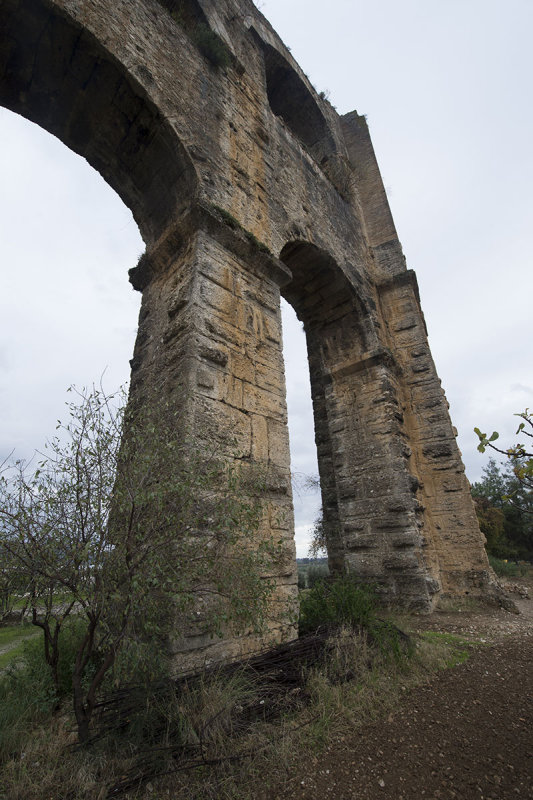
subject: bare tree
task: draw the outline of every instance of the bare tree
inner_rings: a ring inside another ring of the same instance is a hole
[[[230,625],[239,630],[260,627],[272,589],[271,581],[263,578],[266,564],[278,553],[270,539],[254,549],[249,546],[249,533],[257,530],[261,520],[261,479],[244,480],[240,470],[215,452],[207,453],[195,447],[189,436],[185,445],[177,416],[167,404],[154,400],[143,410],[125,413],[124,394],[109,396],[99,389],[78,393],[69,407],[69,422],[58,426],[58,435],[52,439],[36,467],[19,462],[5,467],[0,480],[0,542],[30,587],[32,622],[43,629],[46,660],[59,689],[58,663],[62,628],[69,617],[83,626],[72,674],[74,708],[80,741],[87,741],[98,692],[126,642],[148,643],[164,652],[169,629],[184,624],[201,599],[202,630],[214,635]]]

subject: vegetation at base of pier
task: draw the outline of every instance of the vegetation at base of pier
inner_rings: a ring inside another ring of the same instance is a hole
[[[19,614],[43,632],[40,641],[49,685],[45,692],[58,710],[66,694],[62,666],[67,657],[70,673],[68,692],[72,695],[79,741],[89,740],[94,709],[105,687],[141,680],[148,683],[168,673],[168,639],[201,632],[204,637],[261,630],[274,585],[264,574],[279,555],[279,544],[261,538],[253,550],[248,544],[250,536],[256,536],[262,517],[262,497],[265,477],[233,465],[213,448],[211,453],[182,431],[176,411],[160,398],[148,397],[142,409],[124,405],[124,393],[110,396],[96,388],[90,392],[74,392],[74,401],[68,404],[69,418],[35,461],[4,463],[0,472],[0,589],[5,617],[23,603]],[[18,667],[12,680],[24,674]]]
[[[70,698],[71,667],[82,632],[71,619],[62,632],[61,701],[58,708],[56,689],[44,662],[42,641],[31,640],[9,670],[0,675],[0,751],[4,788],[11,800],[43,800],[50,797],[92,800],[116,797],[135,798],[170,797],[176,800],[233,799],[250,800],[271,789],[275,795],[277,782],[289,773],[294,760],[318,755],[329,740],[390,712],[408,687],[426,679],[428,672],[458,663],[466,657],[465,643],[427,634],[407,636],[389,621],[380,620],[372,591],[347,579],[324,583],[305,593],[301,627],[310,631],[289,645],[282,645],[242,663],[167,680],[144,681],[146,651],[133,660],[122,651],[117,658],[127,660],[128,683],[109,682],[96,710],[92,740],[83,747],[72,747],[75,738]]]
[[[373,587],[365,584],[350,576],[344,576],[334,579],[319,580],[311,590],[302,593],[300,603],[299,633],[304,634],[323,628],[344,628],[365,636],[384,657],[389,657],[399,661],[410,655],[409,640],[396,625],[378,616],[379,602]]]

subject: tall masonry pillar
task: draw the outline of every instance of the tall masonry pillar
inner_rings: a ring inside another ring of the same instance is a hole
[[[290,640],[296,636],[297,576],[293,533],[294,529],[280,311],[280,286],[290,273],[284,266],[211,209],[196,209],[179,232],[157,250],[144,256],[131,276],[132,284],[143,293],[138,335],[132,365],[131,395],[134,400],[155,393],[166,398],[178,411],[183,431],[192,432],[197,445],[237,465],[244,471],[258,469],[262,477],[262,519],[256,542],[249,541],[250,548],[269,538],[277,546],[263,577],[276,585],[269,604],[264,634],[222,632],[224,638],[213,639],[199,623],[178,630],[172,647],[181,667],[242,656],[269,643]]]
[[[396,424],[402,445],[403,461],[410,476],[417,521],[420,561],[424,566],[434,605],[440,597],[484,596],[497,590],[484,548],[484,538],[480,531],[446,399],[431,355],[415,275],[407,269],[364,117],[353,112],[341,118],[343,134],[357,183],[360,214],[364,224],[375,275],[376,303],[382,340],[393,365],[390,384],[396,406]]]

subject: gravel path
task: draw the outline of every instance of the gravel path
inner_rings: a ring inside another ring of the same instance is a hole
[[[333,741],[313,767],[303,768],[292,778],[283,798],[293,800],[419,800],[424,797],[433,800],[532,800],[533,794],[533,602],[520,600],[520,617],[501,611],[473,614],[435,614],[421,621],[421,628],[453,632],[486,640],[488,645],[477,647],[466,663],[438,674],[427,685],[410,691],[399,708],[385,720],[363,727],[342,741]]]

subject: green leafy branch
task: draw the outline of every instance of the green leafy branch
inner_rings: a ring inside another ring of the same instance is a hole
[[[489,448],[500,454],[505,456],[510,460],[513,473],[522,486],[530,492],[533,488],[533,441],[531,445],[519,442],[505,449],[498,447],[493,443],[499,439],[499,434],[496,430],[489,436],[476,427],[474,431],[479,438],[478,451],[484,453]],[[533,440],[533,414],[526,408],[524,412],[514,414],[522,420],[518,426],[515,435],[523,435]],[[506,496],[504,500],[511,500],[516,493]]]

